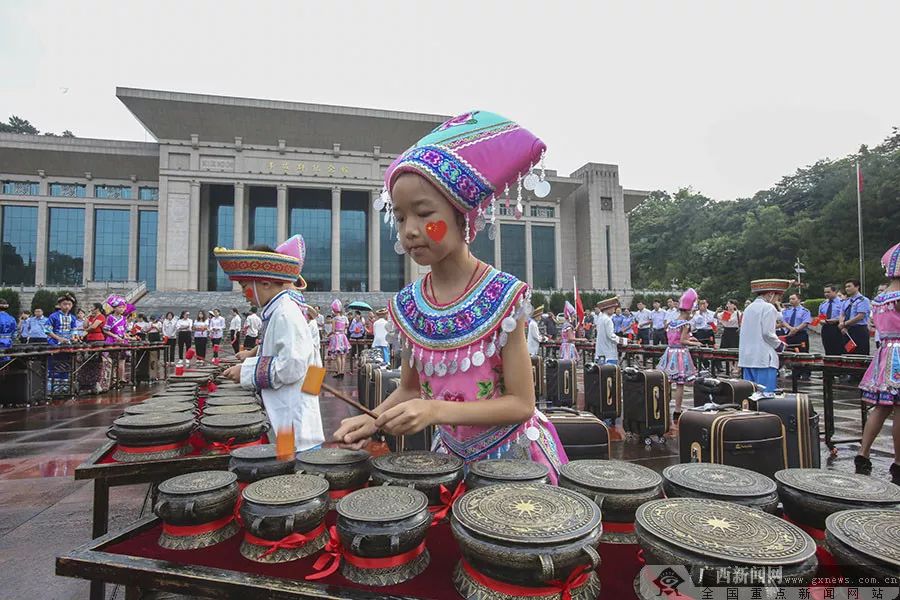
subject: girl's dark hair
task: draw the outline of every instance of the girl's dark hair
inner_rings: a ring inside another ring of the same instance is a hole
[[[737,300],[733,299],[728,299],[727,303],[731,303],[735,305],[736,306],[738,306],[738,304]]]
[[[275,253],[275,249],[268,245],[262,244],[256,244],[251,246],[247,249],[251,251],[262,252]]]
[[[207,316],[205,311],[201,310],[197,312],[197,319],[202,320],[206,320]],[[201,317],[202,314],[202,319]]]
[[[101,303],[97,302],[95,302],[92,307],[101,312],[103,312],[103,306]]]
[[[165,314],[165,318],[169,318],[171,314],[172,319],[173,317],[174,319],[174,313],[171,311],[170,311]]]
[[[182,318],[182,319],[190,316],[190,315],[189,311],[186,310],[181,312],[180,318]]]
[[[236,308],[232,308],[232,312],[237,315],[239,315],[240,314],[238,309]]]

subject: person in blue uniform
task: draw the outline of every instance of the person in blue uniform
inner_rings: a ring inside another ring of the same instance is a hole
[[[58,309],[51,314],[47,319],[45,330],[48,340],[48,344],[52,346],[69,344],[80,340],[76,334],[76,318],[73,310],[76,301],[74,296],[68,294],[59,298],[57,304]],[[52,394],[67,394],[71,392],[70,379],[72,365],[68,357],[48,357],[49,388]]]
[[[843,309],[843,302],[838,295],[838,287],[834,284],[828,284],[823,288],[825,301],[820,304],[818,314],[821,320],[821,333],[824,350],[826,355],[840,355],[844,353],[844,345],[842,341],[842,333],[838,326]]]
[[[0,350],[5,350],[12,347],[17,331],[17,323],[15,318],[8,314],[9,305],[7,300],[0,298]],[[9,360],[8,358],[1,358],[0,362],[5,362]]]
[[[869,355],[870,349],[868,324],[871,313],[871,301],[860,293],[860,281],[855,279],[845,281],[845,289],[847,297],[843,305],[838,326],[843,335],[844,354]],[[851,350],[846,350],[846,344],[849,339],[852,339],[856,347]]]
[[[651,313],[652,331],[652,345],[667,345],[666,327],[667,314],[666,310],[662,309],[660,301],[654,301]]]
[[[618,322],[618,335],[628,338],[634,338],[633,325],[635,322],[635,318],[627,307],[623,309]]]
[[[633,315],[638,325],[638,341],[643,345],[649,345],[651,342],[651,328],[652,326],[651,311],[647,309],[643,302],[637,302],[637,311]]]
[[[39,307],[35,307],[33,311],[33,315],[26,320],[23,326],[21,336],[25,344],[47,344],[47,339],[46,329],[47,323],[47,318],[43,316],[43,310]]]
[[[809,353],[809,337],[807,329],[812,319],[810,311],[801,304],[801,299],[798,293],[792,293],[789,298],[789,306],[782,309],[781,320],[787,329],[785,342],[791,351]],[[804,367],[794,368],[798,377],[805,382],[810,380],[811,369]]]

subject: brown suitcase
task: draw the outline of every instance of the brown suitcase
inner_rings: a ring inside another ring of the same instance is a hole
[[[815,411],[809,396],[804,393],[784,393],[773,397],[755,393],[743,401],[744,409],[755,410],[780,416],[785,429],[787,452],[787,468],[821,468],[821,444],[819,430],[819,416]]]
[[[657,436],[657,441],[662,442],[662,436],[668,432],[670,421],[669,409],[670,397],[670,386],[667,374],[658,369],[642,370],[629,367],[623,370],[622,390],[623,402],[623,428],[625,432],[636,435],[648,446],[652,441],[652,436]]]
[[[680,456],[681,463],[696,462],[713,463],[745,468],[770,477],[787,466],[787,453],[784,428],[780,418],[772,414],[740,410],[736,405],[722,405],[708,410],[690,409],[681,414],[678,427]]]
[[[543,410],[549,421],[553,424],[565,450],[569,460],[590,459],[601,459],[608,460],[610,456],[609,432],[607,426],[596,416],[592,413],[565,407],[551,407]]]
[[[382,403],[387,397],[397,386],[390,387],[389,379],[399,379],[401,374],[401,369],[391,370],[372,367],[367,394],[368,394],[368,408],[373,409]]]
[[[752,382],[742,379],[710,378],[698,377],[693,384],[693,406],[699,407],[709,403],[718,404],[740,404],[756,392],[756,386]]]
[[[577,394],[576,366],[574,361],[551,358],[545,362],[545,397],[548,405],[570,407],[575,405]]]
[[[614,420],[622,415],[622,377],[621,370],[617,365],[589,363],[584,366],[584,392],[585,408],[601,419],[607,419]]]
[[[534,386],[535,399],[537,403],[540,403],[546,399],[546,393],[544,369],[544,360],[539,356],[531,357],[531,363]]]

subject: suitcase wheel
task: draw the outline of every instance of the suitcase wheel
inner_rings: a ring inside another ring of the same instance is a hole
[[[652,439],[650,437],[646,437],[645,439],[644,437],[644,442],[645,446],[650,447],[652,443]]]

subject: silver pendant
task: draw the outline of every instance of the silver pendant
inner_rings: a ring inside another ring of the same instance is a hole
[[[487,344],[485,351],[485,354],[488,358],[493,357],[496,352],[496,346],[494,342],[493,341]]]
[[[535,195],[539,198],[544,198],[550,194],[551,188],[550,183],[545,180],[539,182],[535,187],[534,191]]]
[[[506,332],[502,332],[499,337],[499,342],[501,347],[505,347],[507,343],[508,339],[508,335]]]
[[[539,177],[534,173],[529,173],[523,180],[523,187],[527,190],[531,191],[535,189],[539,182]]]
[[[513,332],[516,328],[517,324],[516,320],[512,316],[507,316],[502,320],[501,324],[501,328],[504,332],[509,333]]]
[[[470,366],[470,360],[468,357],[464,357],[461,362],[460,367],[461,372],[465,373],[469,370]]]
[[[492,224],[488,231],[488,236],[491,241],[495,240],[497,235],[497,226],[496,224]]]
[[[423,364],[421,360],[422,359],[416,359],[415,367],[418,372],[422,372],[423,370]]]
[[[413,353],[411,353],[410,356],[409,362],[409,366],[410,368],[414,368],[415,364],[415,358]]]
[[[429,361],[429,362],[424,365],[424,372],[427,377],[431,377],[434,373],[434,367],[433,363]]]
[[[481,231],[485,228],[486,222],[485,218],[483,213],[479,213],[475,219],[475,225],[476,231]]]
[[[458,363],[456,359],[452,359],[449,364],[447,372],[448,372],[448,374],[452,375],[456,373],[459,367]]]
[[[373,202],[373,208],[377,211],[382,211],[385,205],[385,200],[383,195],[381,195]]]
[[[484,353],[479,350],[472,354],[471,362],[474,366],[479,367],[484,363],[485,359]]]
[[[533,442],[539,440],[540,432],[535,426],[531,426],[526,429],[525,434],[526,437]]]
[[[394,250],[398,255],[402,255],[406,252],[404,248],[399,240],[397,240],[394,245]]]
[[[435,370],[435,374],[439,377],[443,377],[447,374],[448,368],[446,363],[442,361],[436,365]]]

